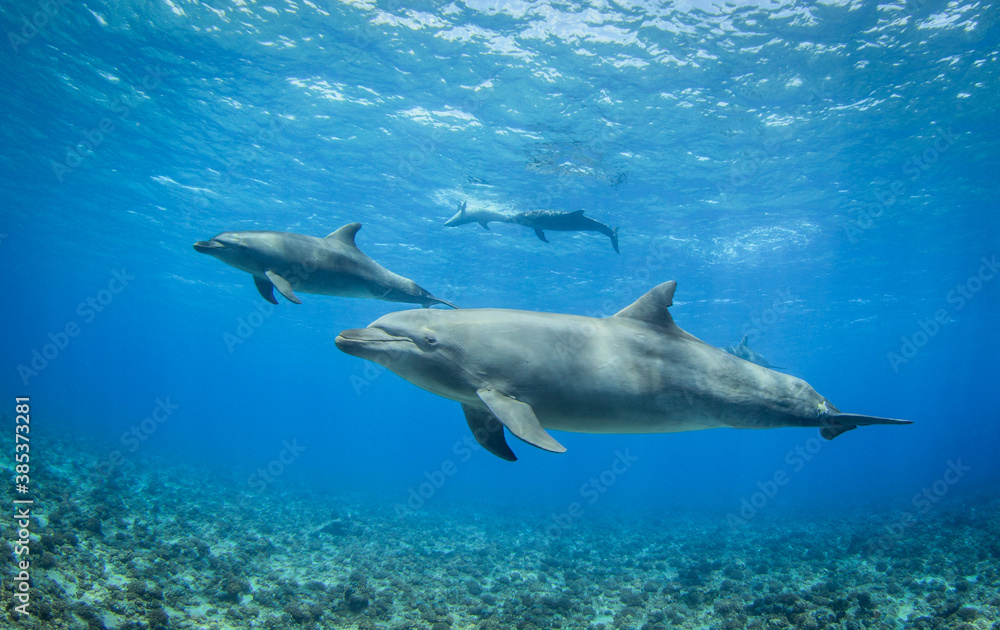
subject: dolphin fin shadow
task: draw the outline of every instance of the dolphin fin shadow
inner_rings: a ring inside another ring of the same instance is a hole
[[[517,461],[517,457],[506,442],[503,424],[488,410],[480,409],[463,403],[462,407],[466,417],[467,423],[477,442],[489,452],[507,461]]]
[[[273,294],[274,285],[266,278],[254,275],[253,278],[256,286],[260,294],[264,299],[273,304],[279,304]]]

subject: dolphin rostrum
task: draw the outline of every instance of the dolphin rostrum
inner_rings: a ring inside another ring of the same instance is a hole
[[[437,303],[456,308],[453,304],[435,297],[412,281],[388,270],[363,253],[355,244],[355,236],[362,227],[360,223],[350,223],[323,238],[285,232],[263,231],[223,232],[209,240],[195,243],[194,250],[209,254],[234,267],[252,274],[258,291],[269,302],[277,304],[273,291],[275,287],[288,300],[297,304],[301,303],[295,292],[365,298],[418,304],[427,307]]]
[[[544,242],[548,242],[543,230],[562,231],[589,231],[598,232],[610,237],[614,250],[619,254],[618,235],[618,228],[613,229],[602,223],[584,216],[584,210],[569,212],[550,210],[535,210],[515,215],[510,221],[533,229],[538,237]]]
[[[801,379],[746,362],[705,343],[677,327],[668,311],[677,283],[670,281],[658,286],[612,317],[594,318],[563,314],[494,309],[406,311],[387,314],[365,328],[345,330],[335,340],[343,352],[379,363],[418,386],[436,394],[460,402],[475,439],[491,453],[513,462],[516,458],[505,440],[503,428],[532,445],[555,453],[566,450],[545,429],[590,433],[663,433],[725,427],[756,429],[783,427],[820,427],[823,438],[831,439],[860,425],[905,424],[909,421],[843,413]]]
[[[748,344],[748,336],[744,335],[740,343],[734,347],[730,346],[719,348],[723,351],[766,368],[773,369],[787,369],[782,367],[771,365],[764,356],[750,348]]]
[[[485,209],[472,210],[472,211],[467,210],[467,202],[458,205],[458,212],[444,223],[447,226],[456,226],[474,222],[478,223],[485,229],[489,229],[488,222],[510,222],[513,216],[497,211]]]

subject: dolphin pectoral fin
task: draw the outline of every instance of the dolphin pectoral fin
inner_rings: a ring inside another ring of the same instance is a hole
[[[912,421],[879,417],[854,414],[836,413],[831,413],[824,419],[821,431],[821,436],[827,440],[831,440],[845,432],[855,429],[859,426],[882,425],[899,425],[912,424]]]
[[[547,433],[541,425],[531,406],[501,393],[492,387],[485,387],[477,390],[478,396],[494,415],[518,438],[541,449],[553,452],[564,452],[567,450]]]
[[[268,270],[265,274],[267,278],[282,295],[291,302],[298,304],[303,303],[295,294],[289,282],[277,273]]]
[[[480,409],[463,403],[462,407],[466,417],[467,423],[477,442],[489,452],[507,461],[516,461],[517,457],[506,442],[503,425],[496,416],[488,410]]]
[[[541,229],[535,228],[534,231],[538,238],[544,242],[548,243],[549,242],[545,236],[544,232]]]
[[[337,240],[356,248],[355,238],[357,233],[362,227],[362,223],[352,223],[344,226],[326,236],[324,239]]]
[[[479,221],[479,223],[484,229],[488,230],[490,229],[486,221]]]
[[[279,304],[273,294],[274,285],[266,278],[254,275],[253,276],[255,284],[259,292],[264,299],[273,304]]]

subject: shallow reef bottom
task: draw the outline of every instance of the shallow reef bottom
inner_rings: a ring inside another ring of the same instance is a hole
[[[261,496],[249,495],[232,480],[156,457],[129,460],[109,476],[79,474],[102,456],[99,446],[51,439],[43,445],[49,465],[32,472],[37,493],[31,524],[31,616],[15,612],[15,528],[5,528],[0,567],[4,584],[0,627],[48,629],[224,629],[231,628],[401,630],[519,629],[657,630],[669,628],[752,629],[1000,629],[1000,503],[994,495],[953,497],[905,528],[898,526],[898,511],[818,514],[731,527],[722,515],[675,514],[587,517],[555,535],[538,526],[549,514],[518,514],[455,504],[399,515],[390,502],[309,491],[272,489]]]

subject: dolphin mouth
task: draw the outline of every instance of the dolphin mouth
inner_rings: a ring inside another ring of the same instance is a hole
[[[195,250],[201,253],[207,253],[213,250],[225,247],[217,241],[210,240],[208,241],[200,241],[196,242],[193,246]]]
[[[380,328],[369,328],[350,329],[342,331],[335,339],[335,345],[345,353],[363,358],[372,352],[387,351],[388,347],[381,344],[405,343],[410,344],[414,343],[408,338],[394,335]]]

